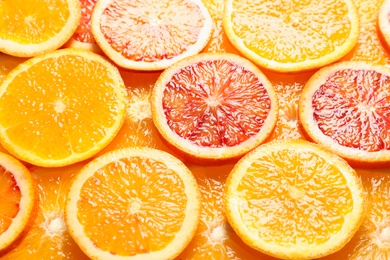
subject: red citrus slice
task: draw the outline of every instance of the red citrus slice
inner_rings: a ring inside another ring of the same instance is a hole
[[[346,159],[354,165],[364,167],[377,165],[378,166],[390,165],[390,71],[387,67],[370,65],[364,62],[344,62],[323,68],[312,76],[303,89],[299,104],[299,119],[308,138],[325,146]]]
[[[137,70],[161,70],[181,59],[200,52],[206,45],[211,36],[212,30],[212,20],[206,8],[201,0],[159,0],[145,1],[135,0],[131,1],[121,0],[99,0],[93,10],[91,29],[96,41],[105,54],[121,67]]]
[[[234,54],[218,53],[204,53],[187,58],[176,63],[161,74],[154,87],[152,95],[152,114],[155,125],[165,140],[189,159],[198,163],[221,162],[236,159],[266,140],[273,130],[277,120],[278,108],[277,96],[271,84],[262,72],[251,62]]]

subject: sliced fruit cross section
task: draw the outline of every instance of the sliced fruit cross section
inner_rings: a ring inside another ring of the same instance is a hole
[[[245,59],[233,54],[211,53],[205,53],[188,58],[177,63],[163,72],[155,84],[152,95],[152,111],[153,119],[160,133],[172,146],[186,155],[188,159],[198,162],[206,162],[230,160],[238,158],[264,141],[270,134],[274,128],[277,119],[278,107],[277,97],[271,84],[262,72],[254,65]]]

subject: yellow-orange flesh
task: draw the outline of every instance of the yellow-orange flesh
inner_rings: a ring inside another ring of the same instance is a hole
[[[262,157],[252,163],[237,189],[240,199],[249,202],[240,207],[244,221],[252,232],[268,242],[276,242],[282,245],[287,245],[299,242],[308,245],[322,243],[329,239],[329,234],[336,233],[344,222],[344,216],[350,213],[353,207],[352,196],[344,178],[336,167],[328,164],[323,158],[318,158],[308,151],[295,156],[293,150],[287,149],[276,153],[271,157]]]
[[[227,179],[224,198],[228,219],[234,229],[243,240],[254,248],[273,256],[289,259],[308,258],[314,258],[327,255],[340,249],[353,235],[357,230],[363,218],[363,187],[354,170],[343,160],[322,148],[303,140],[290,141],[286,140],[273,142],[260,146],[242,158],[235,166]]]
[[[11,75],[7,82],[3,82],[0,99],[0,122],[3,145],[20,158],[34,164],[39,164],[49,165],[58,163],[63,165],[84,159],[93,151],[109,141],[109,137],[113,138],[114,132],[119,130],[124,118],[125,100],[126,93],[120,77],[115,68],[100,57],[90,58],[89,55],[96,55],[88,52],[71,51],[67,54],[60,54],[68,50],[61,50],[47,58],[27,61],[27,67],[21,67]],[[30,64],[35,60],[36,64]]]
[[[289,72],[296,72],[316,68],[328,64],[341,58],[349,52],[356,44],[358,37],[359,22],[355,6],[352,1],[329,0],[323,1],[295,1],[283,2],[270,0],[262,1],[230,0],[225,10],[224,27],[231,42],[242,54],[266,69]]]
[[[181,226],[184,218],[187,199],[183,194],[184,185],[175,172],[167,168],[166,164],[153,160],[134,157],[135,158],[125,158],[108,164],[100,169],[91,177],[83,185],[77,205],[78,211],[77,216],[85,231],[87,237],[100,249],[116,255],[127,256],[158,251],[164,248],[170,243]]]
[[[11,40],[23,44],[38,44],[48,40],[59,32],[66,23],[70,13],[68,9],[68,2],[63,0],[44,1],[36,0],[31,0],[27,1],[23,0],[7,0],[0,2],[0,39]],[[39,6],[40,11],[36,11]]]

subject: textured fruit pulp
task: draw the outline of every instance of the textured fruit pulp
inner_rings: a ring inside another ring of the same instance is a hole
[[[240,182],[237,188],[239,200],[249,202],[241,204],[239,208],[243,221],[254,236],[258,236],[263,240],[273,243],[287,246],[295,243],[298,236],[300,244],[315,245],[325,243],[330,239],[329,234],[337,233],[344,223],[344,218],[353,210],[353,201],[351,191],[347,186],[346,179],[337,167],[327,163],[325,159],[312,152],[299,152],[295,149],[287,148],[276,152],[270,152],[259,158],[248,167],[248,173]]]
[[[152,62],[173,58],[186,51],[192,45],[196,43],[200,34],[200,30],[205,22],[199,6],[187,0],[178,0],[170,1],[168,4],[159,0],[145,1],[138,0],[129,2],[122,0],[114,0],[110,4],[104,11],[101,18],[101,29],[112,48],[128,59],[137,61]],[[114,30],[108,25],[117,24],[121,26]],[[150,9],[150,5],[154,6],[153,10]],[[115,7],[115,12],[111,7]],[[151,39],[149,41],[144,39]],[[132,15],[130,18],[129,13]]]
[[[188,165],[198,179],[202,195],[203,209],[208,209],[202,211],[201,223],[193,241],[178,259],[212,259],[215,255],[214,259],[275,259],[253,250],[243,243],[232,231],[223,211],[221,198],[226,178],[230,170],[229,166],[207,167]],[[283,74],[272,72],[262,69],[273,85],[279,97],[279,118],[271,139],[304,138],[299,130],[297,118],[297,104],[301,90],[307,81],[314,72]],[[359,12],[361,29],[359,41],[353,51],[346,56],[343,60],[364,60],[376,64],[385,64],[390,62],[390,58],[381,43],[377,33],[375,17],[382,0],[360,0],[355,2]],[[222,28],[222,13],[224,4],[223,0],[203,0],[213,18],[214,24],[213,36],[203,52],[221,52],[238,53],[229,42]],[[150,73],[126,72],[124,77],[127,87],[143,87],[147,90],[160,73]],[[138,125],[145,125],[145,130],[138,129],[134,136],[132,128],[122,131],[127,133],[134,140],[143,140],[143,144],[153,147],[157,144],[161,144],[161,138],[154,139],[155,135],[150,140],[148,135],[151,131],[155,133],[155,127],[146,126],[143,122],[148,119],[140,120]],[[347,254],[360,245],[355,239],[339,252]],[[383,182],[378,182],[378,186],[385,187]],[[347,257],[337,258],[343,260]],[[373,203],[378,203],[374,198]],[[371,239],[367,239],[368,244]]]
[[[383,150],[390,150],[390,77],[379,73],[375,71],[364,71],[351,69],[337,72],[329,76],[326,83],[321,86],[314,94],[312,99],[314,116],[320,130],[326,135],[332,138],[341,145],[348,147],[361,149],[367,151],[373,152]],[[345,83],[345,78],[353,79]],[[348,84],[348,90],[344,87]]]
[[[260,131],[266,119],[271,108],[271,101],[262,81],[252,72],[235,62],[218,60],[202,61],[179,70],[166,85],[163,98],[163,108],[169,127],[181,137],[188,140],[197,145],[205,147],[218,147],[235,146],[249,139]],[[178,115],[181,115],[178,122]]]
[[[233,8],[236,12],[233,13],[232,18],[233,29],[237,35],[245,34],[246,40],[242,42],[252,51],[261,57],[278,62],[287,63],[291,62],[295,63],[319,58],[329,54],[344,44],[348,38],[351,27],[350,21],[344,18],[348,13],[348,6],[342,1],[294,1],[290,4],[287,2],[271,0],[264,1],[256,1],[256,4],[250,5],[248,9],[243,5],[238,2],[233,2]],[[281,46],[288,46],[287,51],[281,51]],[[315,17],[306,15],[316,13]],[[256,11],[256,16],[252,16],[255,9]],[[261,31],[267,31],[267,34],[262,34]],[[267,12],[270,7],[273,12]]]
[[[78,28],[77,29],[73,36],[73,38],[81,42],[88,43],[96,43],[91,31],[91,22],[92,12],[97,0],[80,0],[81,6],[81,17]]]
[[[47,1],[35,0],[31,1],[19,0],[14,0],[10,1],[0,1],[0,39],[12,39],[12,41],[24,44],[37,44],[46,41],[59,32],[57,28],[62,28],[70,14],[68,11],[66,12],[62,11],[67,9],[67,1],[62,1],[58,0],[52,1]],[[38,17],[34,14],[37,13],[37,8],[45,11],[39,13]],[[19,35],[19,37],[15,39],[15,35]],[[55,22],[60,23],[62,24],[55,24]],[[54,16],[57,19],[53,19]]]
[[[108,164],[99,169],[95,174],[84,183],[78,203],[78,218],[85,228],[86,235],[101,249],[122,256],[129,256],[161,250],[174,239],[174,236],[180,228],[185,216],[185,210],[187,202],[187,196],[183,193],[184,184],[176,172],[170,169],[164,164],[154,160],[134,157],[132,158],[125,158]],[[110,190],[105,186],[116,187]],[[112,252],[112,248],[116,248],[118,251]],[[127,234],[126,230],[133,230]],[[94,229],[97,225],[100,229]],[[102,232],[106,236],[101,236]]]
[[[0,199],[1,203],[0,212],[0,235],[8,229],[12,223],[14,217],[16,217],[20,209],[19,204],[22,195],[15,179],[12,173],[5,169],[4,167],[0,166]]]
[[[109,72],[97,62],[88,61],[83,58],[74,56],[63,56],[55,61],[49,59],[39,62],[17,76],[8,87],[9,91],[2,96],[0,100],[2,122],[6,122],[5,128],[10,139],[21,146],[27,151],[35,150],[40,155],[49,159],[59,159],[68,157],[75,153],[82,153],[95,146],[97,140],[101,140],[113,123],[113,120],[101,121],[97,122],[93,118],[114,118],[120,109],[115,107],[117,95],[109,91],[112,87],[111,73]],[[94,91],[89,87],[91,83],[86,80],[90,77],[89,73],[95,73],[100,70],[99,77],[94,77]],[[24,102],[26,96],[33,97],[41,102]],[[64,133],[65,137],[51,134],[55,128],[57,133]],[[114,104],[110,107],[100,106],[101,103]],[[84,109],[82,113],[78,110],[82,105]],[[21,86],[26,86],[27,95]],[[52,158],[53,154],[57,154],[59,158]],[[61,75],[68,75],[65,81]],[[3,104],[16,104],[13,106],[1,105]],[[49,137],[44,141],[43,136]],[[19,133],[24,130],[23,136]],[[58,68],[64,69],[59,72]],[[61,151],[52,152],[57,149]],[[89,136],[84,135],[89,132]],[[28,73],[29,77],[24,76]]]
[[[30,170],[36,180],[38,187],[39,205],[37,215],[32,226],[17,246],[13,247],[8,253],[0,257],[3,260],[26,259],[72,259],[85,260],[89,259],[79,248],[70,236],[66,228],[64,220],[64,207],[66,199],[66,195],[71,179],[80,169],[83,165],[81,164],[74,165],[61,168],[43,168],[34,166]]]
[[[214,232],[205,233],[205,229],[200,228],[194,238],[202,237],[194,242],[185,250],[203,252],[205,254],[199,254],[199,258],[210,259],[215,255],[214,259],[275,259],[253,251],[235,236],[229,236],[231,228],[227,222],[223,211],[221,197],[226,177],[230,170],[229,166],[209,167],[196,166],[196,169],[189,165],[193,172],[197,177],[203,195],[202,199],[203,207],[207,209],[202,211],[202,227],[216,227]],[[296,108],[301,89],[313,72],[288,74],[280,74],[263,70],[274,85],[278,95],[280,104],[279,117],[272,139],[303,138],[298,127]],[[390,64],[390,57],[378,38],[376,23],[376,15],[382,0],[356,0],[355,4],[359,12],[361,28],[358,45],[342,60],[363,60],[376,64]],[[222,12],[224,4],[222,0],[203,0],[214,20],[214,34],[204,51],[238,53],[227,40],[222,28]],[[359,234],[366,232],[365,221],[357,234],[350,242],[336,254],[331,255],[327,259],[331,260],[362,259],[357,256],[359,251],[366,255],[377,251],[371,249],[374,236],[368,234],[362,238]],[[143,140],[143,145],[155,147],[154,146],[161,143],[160,137],[155,140],[155,135],[149,136],[150,131],[155,132],[155,128],[143,123],[145,119],[139,121],[143,128],[133,133],[133,128],[123,129],[122,133],[132,136],[130,145],[137,140]],[[128,87],[143,87],[147,90],[160,73],[142,73],[129,71],[123,74]],[[384,220],[390,216],[390,209],[382,210],[382,205],[387,205],[375,196],[367,203],[373,205],[366,211],[371,211],[372,219]],[[369,172],[371,186],[385,191],[390,185],[385,179],[389,177],[390,170],[386,169],[374,175]],[[374,259],[386,260],[390,257],[383,252],[384,257],[378,257]],[[388,193],[384,192],[382,197],[390,202]],[[248,256],[248,252],[257,253],[256,257]],[[383,251],[388,253],[389,249],[384,248]],[[191,258],[177,257],[181,260]],[[220,243],[215,243],[217,237]],[[362,181],[366,184],[365,177]],[[37,237],[35,241],[41,241]],[[376,214],[382,218],[375,217]],[[215,229],[206,229],[210,231]],[[211,243],[212,247],[208,247]]]

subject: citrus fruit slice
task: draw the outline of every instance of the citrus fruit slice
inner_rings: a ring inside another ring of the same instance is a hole
[[[390,89],[390,70],[384,66],[371,65],[364,62],[342,62],[321,69],[313,75],[302,90],[299,103],[299,119],[305,134],[312,140],[325,146],[347,160],[353,165],[362,167],[390,165]]]
[[[62,166],[86,159],[98,152],[114,138],[124,121],[126,105],[126,91],[121,77],[116,67],[98,55],[91,52],[69,48],[57,51],[31,59],[19,65],[7,75],[0,87],[0,141],[7,150],[19,158],[32,164],[42,166]]]
[[[390,46],[390,16],[389,18],[390,12],[390,1],[388,0],[384,0],[382,4],[379,9],[378,16],[378,27],[381,34],[387,45],[388,46]]]
[[[246,57],[262,67],[279,72],[295,72],[317,68],[331,63],[338,60],[348,53],[356,45],[359,34],[359,19],[357,11],[352,0],[342,0],[290,1],[284,4],[273,0],[260,1],[228,0],[226,3],[223,23],[226,34],[234,46]]]
[[[79,48],[98,53],[102,52],[95,40],[92,33],[91,28],[91,19],[93,10],[97,1],[98,0],[79,0],[81,5],[81,18],[78,26],[76,30],[72,36],[69,40],[65,45],[66,47]]]
[[[109,57],[118,65],[125,68],[137,70],[160,70],[164,69],[175,62],[183,58],[200,52],[205,46],[210,38],[212,31],[212,20],[206,8],[203,4],[201,0],[174,0],[132,1],[131,3],[125,0],[100,0],[95,6],[92,17],[91,29],[96,41],[106,55]]]
[[[65,219],[70,233],[83,251],[90,257],[96,259],[172,259],[184,249],[193,237],[199,222],[200,212],[200,193],[195,179],[188,168],[178,159],[166,152],[150,148],[142,148],[132,147],[109,152],[91,161],[73,178],[65,208]]]
[[[154,87],[151,100],[153,121],[163,137],[171,146],[179,151],[190,160],[199,163],[220,163],[224,161],[235,160],[264,141],[272,132],[276,123],[278,111],[278,103],[276,94],[271,84],[262,72],[253,64],[247,60],[235,54],[219,53],[204,53],[187,58],[176,63],[165,70],[158,79]]]
[[[22,234],[34,215],[33,213],[36,205],[36,190],[37,192],[36,184],[27,168],[16,159],[9,155],[0,152],[0,199],[1,203],[0,212],[0,254],[9,248]]]
[[[350,242],[339,251],[322,259],[331,260],[355,260],[366,259],[385,260],[389,259],[390,253],[390,188],[390,169],[384,170],[366,170],[358,169],[357,172],[361,178],[367,194],[367,208],[364,220],[360,228]]]
[[[229,175],[226,184],[224,196],[224,203],[228,221],[245,243],[258,250],[275,257],[286,259],[312,259],[324,256],[337,251],[345,245],[359,228],[364,216],[364,192],[362,184],[355,171],[341,158],[318,145],[304,140],[282,140],[268,143],[260,146],[242,158],[235,166]]]
[[[78,0],[55,0],[51,1],[31,0],[4,0],[0,2],[0,51],[14,56],[29,57],[40,55],[54,50],[65,44],[75,31],[79,23],[80,17],[80,4]]]
[[[18,243],[4,255],[0,257],[3,260],[28,259],[70,259],[85,260],[89,259],[81,250],[68,233],[65,223],[64,216],[64,209],[67,193],[70,185],[71,179],[85,164],[79,163],[70,166],[54,168],[46,168],[34,166],[30,170],[38,186],[38,193],[39,201],[37,214],[34,222]]]

